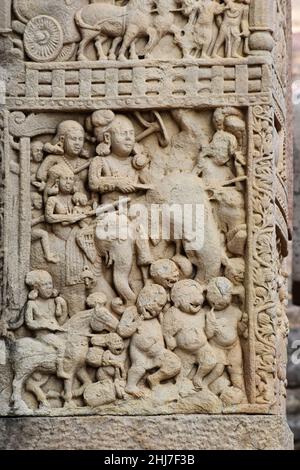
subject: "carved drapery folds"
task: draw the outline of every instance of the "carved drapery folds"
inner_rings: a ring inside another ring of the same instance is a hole
[[[283,3],[242,0],[89,1],[85,0],[42,2],[14,0],[12,12],[11,49],[19,61],[22,55],[25,71],[14,76],[8,83],[3,135],[4,215],[6,283],[1,285],[7,299],[1,319],[1,347],[5,349],[12,377],[7,408],[11,414],[58,415],[78,414],[233,413],[274,413],[281,407],[285,396],[286,274],[283,265],[288,239],[285,162],[285,113],[282,90],[284,73],[272,65],[272,54],[278,56],[284,36]],[[274,37],[273,25],[280,12],[283,30]]]

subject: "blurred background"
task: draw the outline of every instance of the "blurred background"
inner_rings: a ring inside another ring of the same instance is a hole
[[[293,213],[294,227],[293,242],[290,252],[290,269],[291,271],[289,316],[290,324],[289,352],[288,375],[288,384],[287,405],[288,417],[290,426],[295,435],[295,448],[300,451],[300,364],[293,364],[292,357],[295,352],[295,344],[300,350],[300,0],[292,0],[293,28],[293,47],[292,80],[294,118],[293,122],[294,130],[294,215]]]

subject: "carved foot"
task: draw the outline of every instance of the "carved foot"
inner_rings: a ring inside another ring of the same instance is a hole
[[[147,380],[151,389],[152,389],[159,385],[160,384],[159,380],[152,376],[148,376],[148,379]]]
[[[83,54],[79,54],[77,58],[79,62],[80,61],[88,61],[88,58]]]
[[[118,61],[119,60],[124,62],[128,60],[124,54],[120,54],[118,57]]]
[[[51,263],[57,264],[59,261],[59,257],[51,254],[51,255],[46,257],[46,260]]]
[[[126,392],[127,393],[135,397],[136,398],[141,398],[145,396],[145,394],[142,390],[137,387],[132,386],[130,387],[127,386],[125,390]]]

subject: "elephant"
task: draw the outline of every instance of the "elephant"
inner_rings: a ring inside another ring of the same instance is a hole
[[[147,200],[148,204],[161,204],[172,209],[172,205],[180,206],[182,210],[178,212],[166,211],[169,216],[163,217],[163,224],[169,224],[171,238],[176,244],[178,256],[182,246],[187,257],[196,268],[196,275],[195,279],[202,284],[206,283],[211,278],[219,276],[222,263],[223,249],[221,235],[214,217],[209,199],[200,179],[196,175],[179,173],[166,176],[157,184],[155,189],[147,191]],[[197,222],[196,231],[193,228],[188,222],[182,214],[188,214],[192,211],[192,215],[203,214]],[[175,234],[180,234],[181,231],[182,237],[178,238]]]

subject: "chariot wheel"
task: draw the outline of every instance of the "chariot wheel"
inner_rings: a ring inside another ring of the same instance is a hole
[[[43,62],[54,61],[62,51],[63,45],[63,31],[59,23],[54,18],[44,15],[34,17],[28,22],[25,28],[24,35],[24,44],[25,50],[30,59],[36,62]]]
[[[77,44],[75,43],[71,43],[69,44],[65,44],[62,49],[58,56],[57,56],[55,60],[59,62],[65,62],[70,60],[74,57],[77,50]]]

